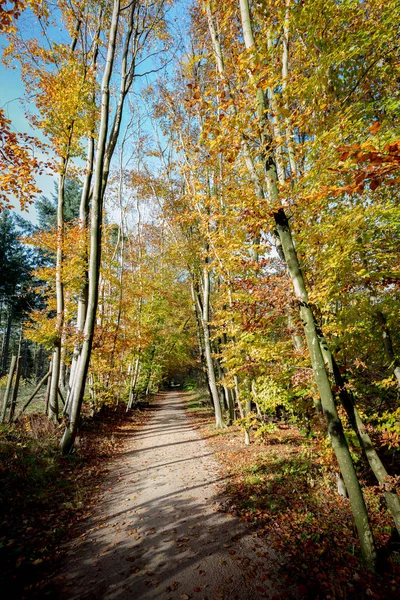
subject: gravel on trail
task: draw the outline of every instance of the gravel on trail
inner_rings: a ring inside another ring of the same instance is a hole
[[[280,572],[288,570],[284,560],[251,534],[240,520],[217,509],[224,480],[206,442],[199,435],[185,411],[186,394],[174,391],[160,394],[153,404],[154,412],[142,429],[133,434],[125,448],[123,456],[112,464],[102,495],[91,518],[85,523],[83,532],[67,544],[65,557],[59,577],[59,596],[62,600],[139,599],[203,600],[226,599],[253,600],[259,598],[279,599],[296,597],[280,580]]]

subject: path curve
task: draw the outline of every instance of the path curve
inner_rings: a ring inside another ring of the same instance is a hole
[[[122,458],[113,464],[103,497],[81,536],[69,543],[61,577],[60,599],[65,600],[107,600],[144,599],[198,600],[229,599],[252,600],[258,598],[288,598],[294,596],[279,585],[279,571],[282,561],[256,538],[251,535],[239,520],[217,510],[216,501],[223,482],[210,450],[194,428],[184,409],[185,393],[168,392],[158,396],[154,404],[154,414],[139,432],[135,433]]]

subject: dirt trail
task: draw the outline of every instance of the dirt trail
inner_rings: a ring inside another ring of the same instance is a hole
[[[216,510],[217,491],[223,483],[209,449],[193,428],[184,410],[184,394],[170,392],[158,396],[153,415],[146,425],[132,439],[121,461],[114,465],[103,496],[93,517],[80,537],[69,543],[63,570],[60,597],[67,600],[108,599],[223,599],[288,598],[293,596],[279,585],[279,568],[282,561],[250,534],[239,520]]]

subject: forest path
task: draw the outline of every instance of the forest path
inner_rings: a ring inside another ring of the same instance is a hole
[[[69,543],[63,568],[60,598],[69,600],[132,599],[223,599],[288,598],[293,596],[279,585],[279,568],[282,561],[256,538],[252,536],[238,519],[216,510],[217,493],[224,480],[218,473],[219,468],[205,442],[199,436],[184,409],[185,393],[167,392],[158,396],[154,404],[154,414],[143,428],[132,436],[132,441],[127,444],[122,459],[112,464],[103,496],[99,501],[93,517],[86,524],[82,535]]]

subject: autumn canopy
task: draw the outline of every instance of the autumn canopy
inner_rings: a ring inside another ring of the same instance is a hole
[[[400,500],[397,492],[400,427],[399,233],[400,148],[399,41],[400,6],[397,0],[307,0],[147,1],[0,1],[4,64],[21,78],[26,93],[18,109],[25,114],[30,131],[16,131],[10,111],[0,105],[0,253],[1,411],[5,437],[40,411],[48,416],[64,457],[78,451],[76,440],[85,437],[84,423],[100,421],[108,410],[137,411],[156,392],[178,386],[202,398],[212,412],[215,430],[236,432],[243,444],[263,453],[282,426],[291,429],[301,457],[312,451],[319,475],[302,472],[303,480],[345,497],[358,540],[356,551],[367,570],[375,572],[379,550],[400,532]],[[13,214],[12,207],[28,208],[35,204],[38,218],[33,223]],[[265,520],[266,484],[257,490],[262,502],[254,508],[255,522]],[[39,194],[43,177],[54,178],[53,197]],[[317,556],[320,538],[307,538]]]

